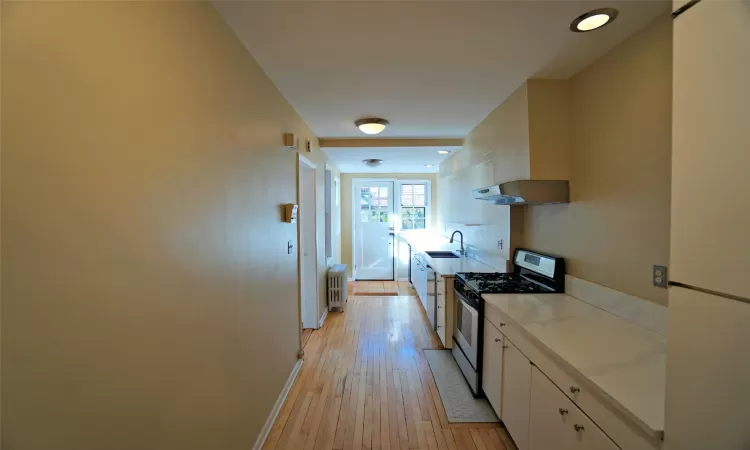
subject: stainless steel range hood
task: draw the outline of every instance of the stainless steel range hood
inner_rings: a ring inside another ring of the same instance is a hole
[[[569,203],[569,182],[564,180],[517,180],[473,190],[472,193],[475,199],[487,201],[493,204],[502,205],[542,204]]]

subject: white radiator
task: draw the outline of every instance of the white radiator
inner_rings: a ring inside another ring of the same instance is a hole
[[[348,291],[347,266],[343,264],[338,264],[331,267],[328,272],[328,303],[329,311],[331,311],[335,308],[340,308],[341,311],[344,311],[346,303],[348,299]]]

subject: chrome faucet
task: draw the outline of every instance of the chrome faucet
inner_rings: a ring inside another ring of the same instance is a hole
[[[466,254],[464,247],[463,240],[463,235],[461,231],[457,230],[452,233],[450,240],[450,244],[454,242],[454,238],[457,232],[460,236],[460,248],[459,252],[462,256]]]

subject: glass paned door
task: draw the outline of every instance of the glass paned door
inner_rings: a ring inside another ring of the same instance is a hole
[[[354,182],[354,226],[354,275],[356,279],[367,280],[394,280],[393,240],[394,198],[394,182]]]

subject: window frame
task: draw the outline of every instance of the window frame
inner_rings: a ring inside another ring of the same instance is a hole
[[[358,197],[355,187],[356,182],[394,182],[394,212],[395,216],[399,218],[398,223],[393,225],[395,232],[403,231],[401,227],[401,217],[402,213],[401,200],[402,185],[407,184],[426,184],[425,201],[426,205],[425,224],[425,230],[432,230],[432,200],[432,180],[428,179],[413,178],[407,179],[401,179],[386,177],[353,177],[351,190],[352,196],[352,207],[355,211],[357,206],[355,202]],[[349,219],[352,224],[352,230],[354,230],[355,222],[354,214]]]

